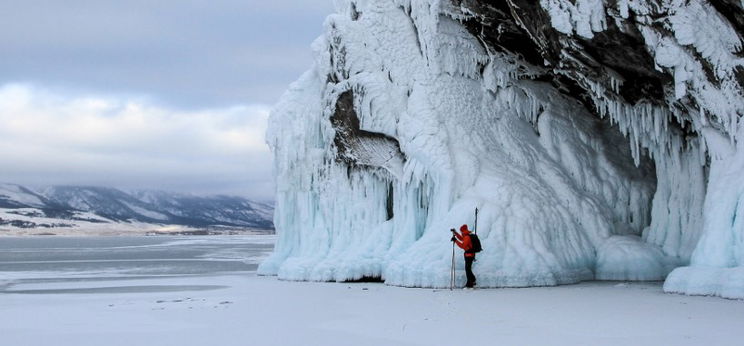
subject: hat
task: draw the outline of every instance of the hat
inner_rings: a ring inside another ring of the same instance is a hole
[[[460,228],[460,231],[463,232],[471,232],[468,229],[468,228],[467,224],[463,224]]]

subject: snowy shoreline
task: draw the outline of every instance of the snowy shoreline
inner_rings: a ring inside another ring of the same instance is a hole
[[[0,227],[0,238],[7,237],[94,237],[99,236],[103,237],[132,236],[230,236],[273,235],[274,230],[258,229],[221,229],[207,228],[203,229],[178,226],[170,226],[156,225],[144,226],[141,224],[134,224],[130,227],[121,227],[71,228],[44,229],[34,228],[30,229],[16,228],[4,229]]]

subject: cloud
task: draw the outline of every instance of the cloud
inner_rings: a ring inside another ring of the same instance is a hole
[[[56,0],[0,0],[0,180],[32,185],[55,184],[83,184],[116,186],[126,188],[156,188],[204,193],[227,193],[272,199],[271,157],[262,140],[269,108],[293,80],[312,65],[311,42],[322,33],[323,20],[333,11],[333,0],[264,1],[260,0],[130,0],[126,1]]]
[[[156,104],[146,98],[91,95],[76,95],[33,87],[29,85],[9,84],[0,88],[0,181],[37,185],[42,184],[78,184],[115,186],[125,188],[155,188],[200,193],[219,193],[243,195],[260,199],[271,199],[273,194],[271,158],[264,136],[269,110],[266,105],[243,105],[195,110],[179,110]]]
[[[321,34],[324,18],[332,12],[332,0],[267,1],[263,0],[129,0],[125,1],[57,0],[6,0],[0,2],[0,84],[20,81],[49,87],[81,90],[85,92],[121,94],[146,94],[163,103],[182,108],[218,107],[227,104],[258,103],[270,104],[275,102],[286,87],[312,65],[310,43]]]

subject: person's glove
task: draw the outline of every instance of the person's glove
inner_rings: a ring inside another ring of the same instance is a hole
[[[457,239],[453,236],[451,238],[452,243],[453,242]]]

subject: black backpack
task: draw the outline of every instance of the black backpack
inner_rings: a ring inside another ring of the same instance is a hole
[[[477,235],[478,234],[471,233],[469,235],[471,242],[472,247],[471,248],[468,252],[477,253],[482,251],[483,249],[481,245],[481,243]]]

